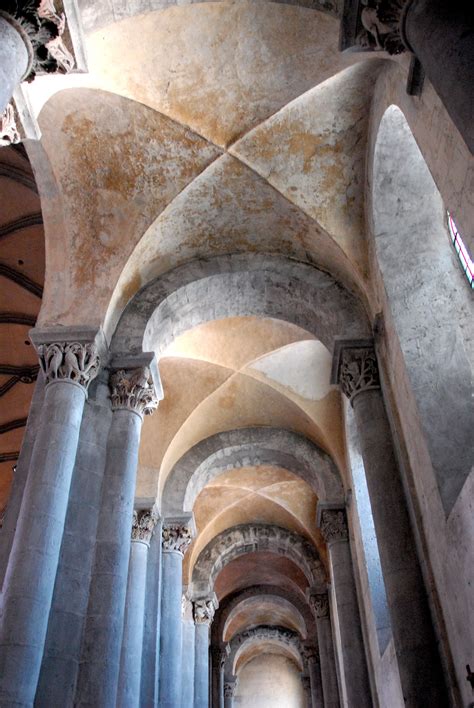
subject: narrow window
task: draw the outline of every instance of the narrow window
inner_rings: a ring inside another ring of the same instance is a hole
[[[474,288],[474,264],[461,237],[454,221],[448,211],[447,213],[449,230],[452,242],[456,251],[463,270],[466,276],[471,288]]]

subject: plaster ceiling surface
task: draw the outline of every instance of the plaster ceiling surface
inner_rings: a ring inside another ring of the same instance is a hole
[[[48,280],[41,322],[67,324],[78,317],[86,324],[106,323],[110,335],[125,304],[147,280],[192,258],[232,252],[277,252],[321,266],[364,298],[367,294],[363,187],[366,123],[362,110],[369,102],[379,62],[369,61],[350,68],[337,49],[338,20],[319,11],[281,4],[244,2],[234,3],[218,2],[173,7],[116,22],[88,36],[89,74],[39,78],[28,90],[39,114],[45,163],[49,161],[56,190],[47,188],[40,157],[36,166],[43,198],[47,239],[67,242],[67,249],[49,249],[50,257],[57,259],[49,270],[62,276]],[[96,298],[76,298],[84,291],[86,277],[94,284]],[[68,279],[71,289],[60,287]]]
[[[275,585],[299,594],[304,601],[305,592],[308,587],[308,581],[302,570],[289,558],[267,552],[251,552],[233,560],[224,567],[216,577],[214,588],[219,601],[228,595],[239,590],[255,585]]]
[[[2,147],[0,154],[0,420],[0,516],[2,516],[9,495],[13,474],[13,468],[18,458],[38,368],[38,359],[28,336],[28,331],[34,324],[40,307],[45,266],[44,237],[40,201],[30,163],[23,147]]]
[[[244,668],[248,667],[249,671],[256,670],[257,676],[263,671],[268,670],[268,659],[270,655],[281,657],[281,663],[277,662],[277,670],[273,678],[276,683],[278,675],[281,681],[281,672],[286,670],[285,660],[289,661],[291,666],[298,672],[297,679],[302,668],[301,661],[295,650],[280,643],[262,640],[251,643],[240,652],[235,664],[235,672],[239,675],[240,683],[244,681],[242,672]],[[275,699],[272,704],[276,708],[288,708],[287,697],[285,694],[283,698],[286,703],[278,704],[278,699]],[[295,706],[303,705],[304,698],[301,696],[301,702],[294,696],[291,697],[295,699]],[[239,684],[237,684],[237,690],[236,695],[238,699],[238,690]]]
[[[245,600],[236,607],[229,616],[224,628],[223,641],[228,642],[237,634],[248,629],[261,625],[271,625],[285,627],[298,633],[300,637],[305,638],[306,632],[304,621],[298,610],[289,602],[280,597],[264,596],[257,596]]]
[[[341,471],[345,471],[344,443],[341,422],[341,404],[339,392],[329,388],[330,356],[326,348],[305,330],[281,321],[251,317],[234,317],[203,324],[177,337],[159,362],[164,396],[156,413],[144,421],[140,448],[137,497],[154,498],[162,489],[172,467],[183,454],[201,440],[222,431],[255,426],[268,426],[288,429],[302,434],[332,454]],[[298,356],[298,367],[293,366]]]

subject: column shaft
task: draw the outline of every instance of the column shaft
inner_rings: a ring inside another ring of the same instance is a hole
[[[316,619],[317,632],[319,649],[321,666],[321,673],[324,703],[324,708],[340,708],[339,696],[332,631],[330,618],[328,616]]]
[[[121,663],[117,701],[117,708],[138,708],[140,701],[144,616],[148,544],[140,541],[132,541],[131,545],[130,554],[126,600],[126,605],[121,656]]]
[[[181,552],[163,550],[162,557],[162,574],[163,572],[161,607],[159,702],[160,708],[180,708],[181,704],[182,630],[181,605],[182,587],[182,564],[183,556]]]
[[[83,632],[87,608],[91,572],[93,562],[107,445],[107,437],[112,414],[108,397],[108,383],[100,381],[93,384],[94,390],[85,405],[72,481],[57,573],[39,682],[35,698],[35,708],[55,706],[69,706],[73,704],[79,666]]]
[[[83,386],[65,379],[57,379],[46,387],[41,419],[34,446],[30,467],[35,473],[28,476],[4,583],[3,610],[0,631],[0,704],[32,705],[38,681],[61,544],[86,392]]]
[[[23,38],[15,26],[4,17],[0,16],[0,113],[2,113],[9,102],[15,89],[25,74],[28,66],[29,60],[27,47]]]
[[[142,421],[138,413],[125,409],[114,410],[107,445],[107,456],[100,516],[97,533],[96,551],[90,592],[76,704],[114,708],[116,702],[120,656],[123,628],[130,547],[130,531],[132,519],[139,441]]]
[[[209,704],[209,624],[204,622],[197,622],[195,626],[195,670],[194,693],[194,708],[208,708]]]
[[[311,699],[312,708],[325,708],[324,704],[323,695],[321,671],[321,667],[317,657],[312,656],[308,658],[308,669],[310,681]]]
[[[195,636],[196,634],[194,622],[190,618],[184,620],[183,625],[182,648],[182,687],[181,704],[182,708],[192,708],[194,704],[195,659]]]
[[[151,540],[148,555],[146,590],[144,631],[142,665],[141,699],[142,705],[148,708],[156,708],[158,704],[159,656],[160,620],[161,598],[161,554],[162,550],[161,535],[161,521],[158,522]]]
[[[447,706],[445,685],[428,603],[405,498],[402,482],[395,457],[389,425],[380,389],[359,392],[353,399],[354,414],[357,426],[366,475],[391,621],[392,629],[405,705],[415,708],[428,705]]]

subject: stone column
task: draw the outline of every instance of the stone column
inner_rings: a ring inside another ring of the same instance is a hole
[[[49,708],[53,706],[72,706],[80,663],[84,623],[87,611],[90,581],[94,556],[107,449],[107,439],[112,416],[109,397],[108,372],[102,369],[90,387],[83,415],[60,554],[39,681],[35,697],[35,708]]]
[[[359,437],[383,574],[402,689],[406,706],[447,705],[447,695],[427,598],[406,502],[402,481],[396,460],[390,428],[381,391],[377,359],[371,342],[341,342],[335,350],[334,372],[343,392],[351,401]]]
[[[216,595],[211,598],[201,598],[193,601],[193,614],[195,625],[195,657],[194,708],[208,708],[209,704],[209,639],[210,627],[216,610],[218,605]]]
[[[226,680],[223,685],[224,708],[232,708],[233,704],[233,699],[237,683],[237,679],[236,677],[231,680]]]
[[[311,686],[310,677],[305,673],[301,674],[301,679],[303,690],[304,699],[306,708],[312,708],[312,703]]]
[[[4,111],[16,87],[29,72],[32,55],[31,44],[26,33],[22,28],[17,20],[0,10],[0,114]]]
[[[309,597],[310,604],[316,619],[317,636],[318,640],[324,708],[339,708],[340,705],[332,630],[329,609],[329,598],[326,590],[318,592],[312,591]]]
[[[195,627],[192,609],[192,602],[183,595],[182,602],[183,629],[182,640],[182,655],[181,704],[182,708],[192,708],[194,704],[195,659]]]
[[[36,344],[46,384],[43,406],[29,468],[35,472],[28,475],[13,543],[4,580],[3,609],[0,627],[0,705],[32,705],[38,681],[55,581],[81,422],[88,385],[98,372],[99,359],[95,343],[73,342]],[[37,332],[36,341],[42,336]]]
[[[159,659],[160,616],[161,602],[161,566],[162,540],[161,520],[158,520],[151,540],[148,555],[146,588],[144,634],[142,665],[141,697],[142,705],[152,707],[158,705]]]
[[[213,646],[211,647],[212,667],[212,708],[223,708],[224,704],[223,690],[224,680],[224,668],[228,649],[225,647]]]
[[[110,382],[113,415],[107,443],[107,453],[100,515],[97,532],[96,550],[89,599],[82,654],[82,661],[76,697],[76,705],[87,706],[115,707],[116,703],[124,622],[126,593],[131,540],[130,531],[132,522],[139,444],[143,415],[152,413],[158,405],[153,381],[148,365],[129,370],[119,370],[111,375]]]
[[[160,647],[159,708],[179,708],[181,700],[181,690],[182,612],[181,608],[182,584],[182,566],[183,556],[191,541],[191,530],[187,524],[165,520],[163,524],[162,535],[162,587],[161,610]]]
[[[368,674],[353,570],[346,516],[344,508],[318,503],[318,523],[328,547],[332,582],[334,590],[341,645],[340,661],[344,676],[340,678],[344,683],[348,708],[372,707],[370,686]]]
[[[140,704],[140,698],[143,640],[147,567],[149,545],[158,517],[154,509],[134,510],[133,515],[126,601],[125,619],[123,632],[117,706],[125,708],[137,708]]]
[[[322,685],[321,668],[319,654],[317,647],[306,645],[303,649],[303,653],[307,666],[310,683],[311,704],[312,708],[325,708]]]

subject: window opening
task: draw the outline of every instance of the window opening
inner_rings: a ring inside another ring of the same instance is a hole
[[[448,211],[447,213],[450,236],[463,270],[466,276],[471,288],[474,288],[474,264],[463,241],[455,223]]]

